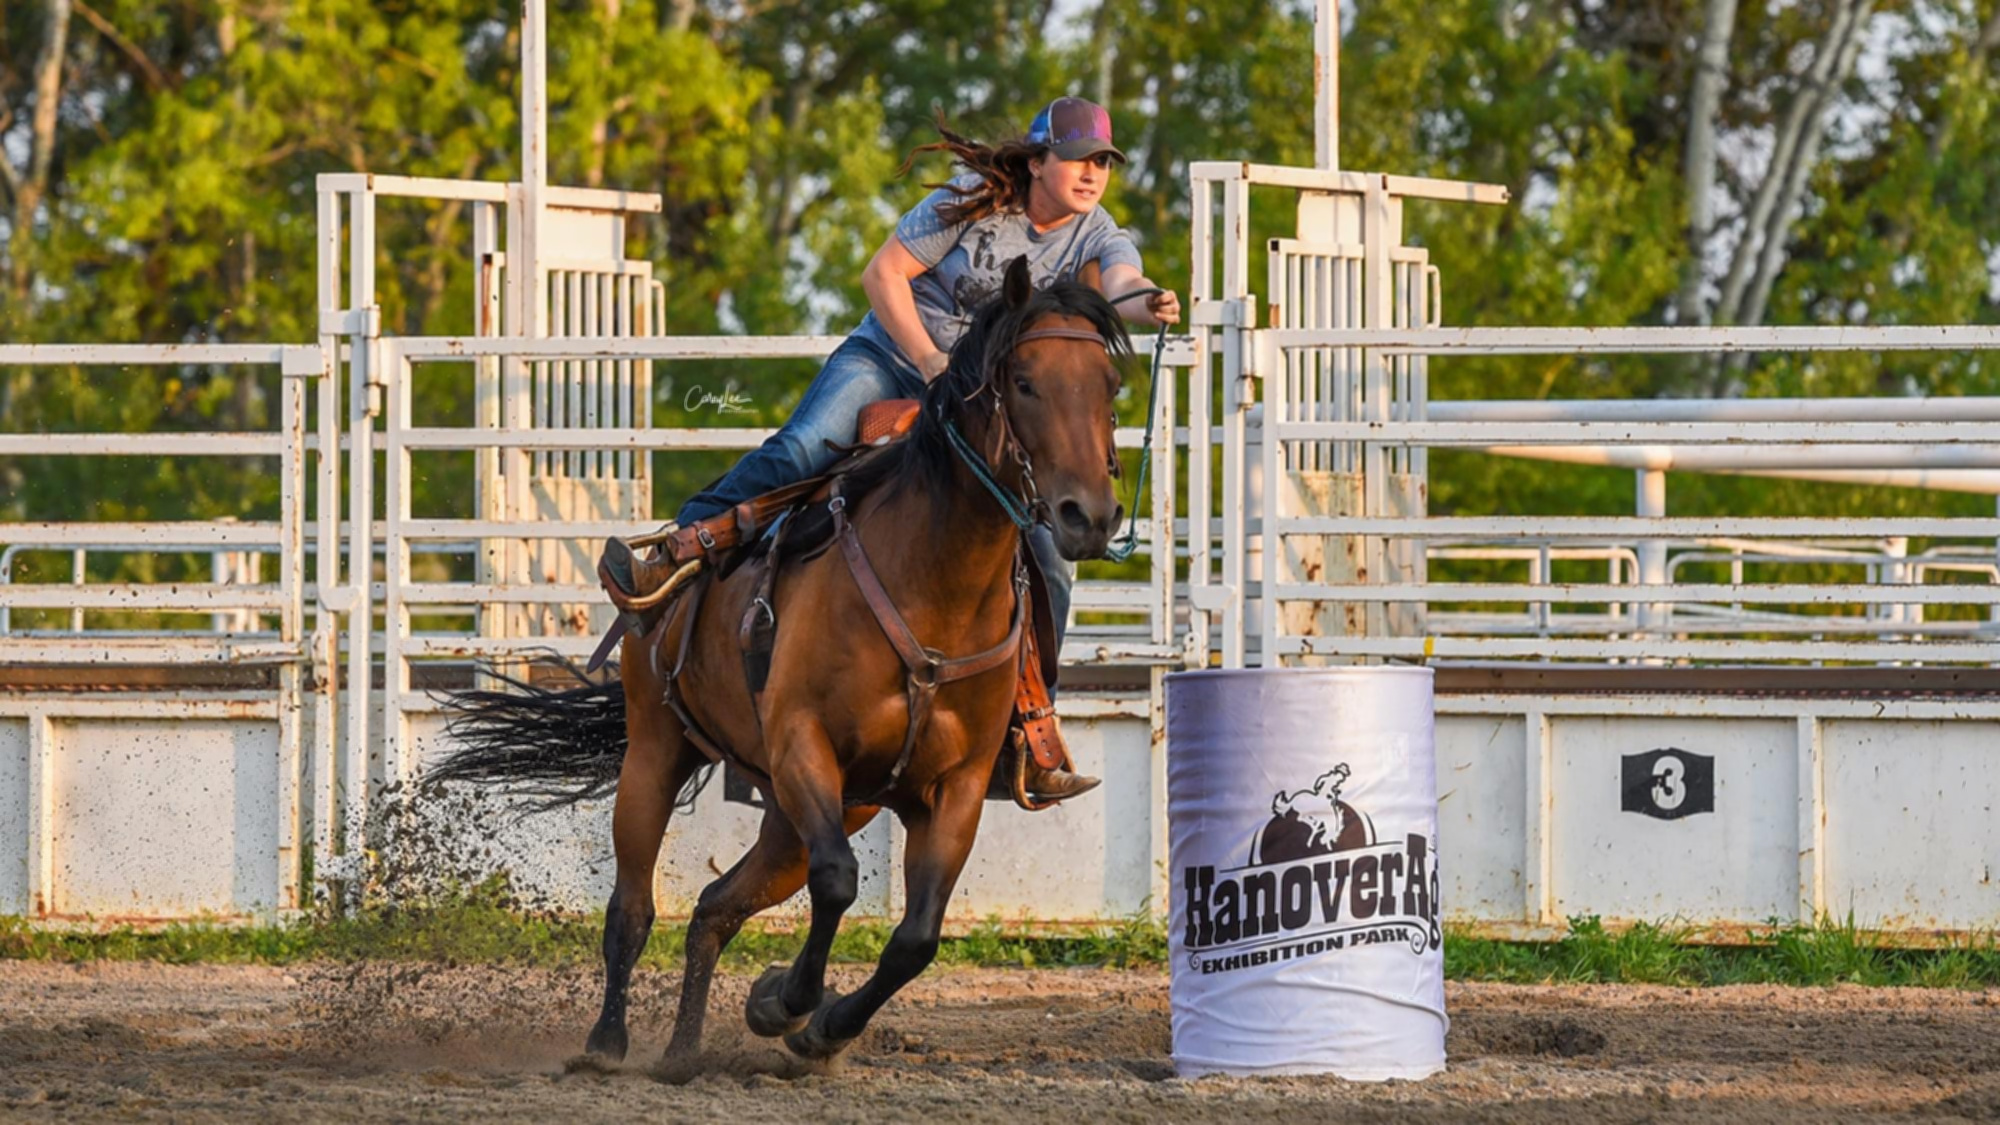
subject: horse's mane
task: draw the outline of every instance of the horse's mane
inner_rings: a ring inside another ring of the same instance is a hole
[[[957,456],[945,431],[954,425],[967,437],[967,422],[989,418],[996,406],[993,396],[982,393],[997,366],[1006,362],[1026,326],[1049,314],[1084,318],[1102,337],[1114,358],[1131,354],[1130,337],[1112,305],[1094,289],[1075,281],[1060,281],[1034,293],[1021,307],[1011,309],[999,294],[975,311],[971,324],[953,348],[947,369],[926,386],[919,415],[908,437],[849,476],[845,489],[856,499],[879,487],[920,489],[933,497],[949,483]]]

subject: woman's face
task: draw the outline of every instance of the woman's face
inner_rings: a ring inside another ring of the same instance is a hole
[[[1075,215],[1086,214],[1096,207],[1108,186],[1116,158],[1106,151],[1080,160],[1067,161],[1048,155],[1030,163],[1030,171],[1036,177],[1033,191],[1040,196],[1043,206],[1037,210]]]

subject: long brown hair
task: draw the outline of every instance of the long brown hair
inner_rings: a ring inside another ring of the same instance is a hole
[[[906,174],[920,154],[935,151],[949,152],[956,163],[981,176],[981,184],[965,188],[951,182],[925,184],[930,188],[947,190],[958,197],[956,201],[938,207],[940,218],[951,224],[975,222],[997,212],[1026,210],[1033,176],[1028,163],[1049,153],[1048,145],[1030,143],[1024,138],[1007,140],[991,146],[967,138],[949,129],[940,110],[934,119],[941,140],[912,149],[897,175]]]

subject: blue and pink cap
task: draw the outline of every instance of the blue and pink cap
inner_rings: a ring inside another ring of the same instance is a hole
[[[1067,161],[1082,160],[1101,152],[1109,152],[1122,164],[1127,158],[1113,143],[1111,122],[1108,112],[1097,104],[1076,97],[1061,97],[1051,102],[1033,119],[1026,138],[1029,144],[1047,145],[1058,158]]]

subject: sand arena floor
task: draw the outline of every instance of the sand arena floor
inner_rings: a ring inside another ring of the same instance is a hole
[[[1172,1072],[1164,972],[936,970],[919,980],[841,1061],[811,1068],[741,1029],[739,1010],[751,977],[728,974],[717,983],[708,1072],[680,1087],[650,1077],[673,1010],[673,976],[641,972],[634,995],[634,1050],[626,1068],[607,1074],[565,1071],[596,1009],[593,973],[372,963],[276,968],[0,962],[0,1119],[332,1119],[867,1121],[1253,1122],[1258,1121],[1588,1121],[1873,1119],[1990,1120],[2000,1117],[2000,993],[1841,989],[1451,986],[1450,1071],[1426,1082],[1359,1085],[1329,1079],[1179,1080]],[[835,987],[858,983],[860,967],[837,968]]]

